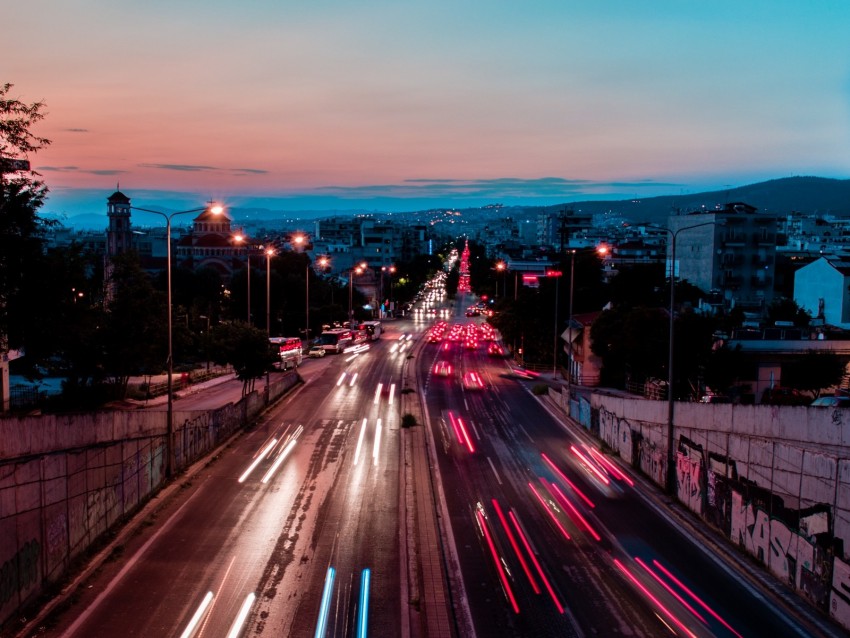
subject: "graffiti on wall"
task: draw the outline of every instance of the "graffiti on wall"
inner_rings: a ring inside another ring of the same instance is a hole
[[[0,566],[0,606],[6,605],[20,591],[25,591],[38,582],[39,576],[39,560],[41,549],[41,545],[36,539],[32,539],[21,547],[16,554]]]
[[[831,584],[831,557],[817,541],[799,531],[810,526],[821,527],[823,519],[828,517],[828,512],[820,511],[808,512],[799,516],[797,525],[792,528],[787,521],[769,514],[765,509],[746,501],[741,493],[732,491],[730,539],[756,557],[775,575],[821,607],[825,608]],[[811,523],[807,519],[814,519]]]
[[[833,566],[832,589],[830,599],[830,606],[829,611],[830,615],[845,627],[850,626],[850,564],[836,557],[833,562]]]
[[[745,478],[739,477],[734,461],[716,453],[707,454],[703,447],[684,437],[679,437],[677,453],[677,488],[679,500],[725,534],[732,542],[746,550],[775,575],[819,607],[825,609],[831,586],[830,518],[831,506],[821,504],[801,510],[786,508],[781,498]]]

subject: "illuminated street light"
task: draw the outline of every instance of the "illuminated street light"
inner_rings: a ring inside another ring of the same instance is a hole
[[[349,323],[349,329],[353,322],[353,304],[352,306],[353,298],[352,292],[353,286],[353,274],[362,274],[368,266],[365,261],[359,264],[355,267],[349,270]]]
[[[504,261],[500,261],[495,264],[495,270],[499,273],[504,273],[507,267]],[[496,293],[495,297],[498,298],[498,276],[496,282]],[[504,274],[502,278],[503,282],[503,296],[505,293]]]
[[[251,324],[251,309],[250,286],[251,273],[250,268],[250,246],[246,245],[246,268],[247,274],[246,278],[247,314],[247,322],[250,327]],[[234,238],[237,243],[247,242],[248,238],[238,233]]]
[[[266,275],[267,290],[266,301],[266,328],[267,336],[271,336],[270,327],[270,263],[271,257],[275,255],[276,253],[274,249],[269,247],[265,250],[267,270]]]
[[[563,273],[559,270],[548,270],[545,274],[546,277],[554,277],[556,282],[555,287],[554,324],[554,341],[553,364],[553,374],[557,374],[557,350],[559,334],[558,333],[558,302],[559,280]]]
[[[305,338],[309,341],[309,272],[310,266],[308,263],[307,270],[307,281],[306,294],[307,298],[306,317],[306,325]],[[330,264],[330,258],[323,256],[316,259],[316,266],[323,270]]]
[[[392,288],[393,282],[392,275],[396,272],[396,268],[393,264],[388,266],[382,266],[381,269],[381,296],[383,299],[383,287],[384,273],[388,273],[390,280],[390,292],[388,300],[390,304],[386,307],[389,312],[392,305]],[[379,304],[383,302],[381,301]]]
[[[673,231],[665,227],[651,226],[655,228],[667,232],[670,237],[671,258],[670,267],[669,331],[668,354],[668,373],[667,388],[668,410],[667,427],[668,431],[667,444],[667,465],[666,488],[669,494],[675,495],[677,482],[676,469],[674,462],[674,395],[673,391],[674,347],[674,320],[676,241],[679,233],[696,228],[714,225],[722,225],[722,223],[712,221],[683,227]]]
[[[574,275],[575,259],[576,249],[569,250],[570,256],[570,286],[568,310],[568,322],[567,339],[568,345],[567,380],[568,400],[571,401],[572,397],[572,391],[571,387],[572,377],[573,355],[573,346],[572,323],[573,319]]]
[[[217,215],[223,214],[224,210],[223,206],[212,203],[208,206],[168,214],[160,211],[138,207],[130,206],[131,209],[159,215],[166,219],[167,293],[167,322],[168,342],[167,365],[167,407],[166,430],[166,474],[169,478],[173,476],[174,469],[173,432],[173,332],[172,280],[171,247],[171,223],[174,216],[204,211]]]

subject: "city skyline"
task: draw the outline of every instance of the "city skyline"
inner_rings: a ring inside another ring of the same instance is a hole
[[[789,175],[850,176],[850,77],[843,29],[850,17],[850,6],[836,1],[809,6],[788,2],[654,2],[642,6],[542,2],[520,8],[508,3],[431,3],[404,7],[382,2],[290,6],[261,1],[238,7],[219,2],[140,5],[93,0],[82,6],[29,4],[12,6],[0,49],[13,99],[46,102],[47,117],[35,130],[54,142],[30,159],[52,191],[43,212],[71,215],[102,210],[103,194],[119,184],[142,203],[176,209],[212,199],[234,206],[295,210],[413,210],[438,206],[474,206],[492,203],[543,205],[584,199],[645,197],[721,189]]]

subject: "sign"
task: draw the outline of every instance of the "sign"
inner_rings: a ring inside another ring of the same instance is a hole
[[[0,158],[0,173],[10,173],[22,171],[30,171],[30,162],[27,160],[4,158]]]
[[[561,277],[563,273],[561,272],[563,271],[551,270],[547,270],[546,272],[546,276],[549,277]]]

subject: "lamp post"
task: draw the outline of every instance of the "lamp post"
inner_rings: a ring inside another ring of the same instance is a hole
[[[573,352],[572,325],[573,316],[574,276],[575,258],[576,250],[571,248],[570,252],[570,282],[568,312],[568,349],[569,349],[567,365],[567,380],[568,400],[571,401],[572,395],[571,385],[572,379]]]
[[[504,261],[500,261],[495,264],[495,268],[497,272],[503,274],[506,268],[506,265]],[[499,282],[497,274],[496,283],[496,298],[498,298],[498,293],[499,289],[498,284]],[[503,295],[505,294],[504,275],[503,278]]]
[[[353,273],[362,274],[367,267],[366,262],[362,262],[357,266],[349,270],[349,313],[348,311],[349,319],[349,327],[350,329],[353,322],[353,296],[352,292],[353,286]]]
[[[271,337],[270,326],[270,318],[271,314],[270,309],[270,258],[275,255],[275,250],[269,247],[265,249],[266,261],[266,285],[266,328],[267,336]]]
[[[247,322],[250,327],[251,324],[251,308],[250,285],[251,275],[250,266],[250,246],[246,245],[246,285],[247,307]],[[247,237],[239,234],[234,237],[234,239],[237,243],[247,242]]]
[[[167,266],[166,270],[167,288],[167,330],[168,334],[167,367],[167,406],[166,429],[166,476],[170,478],[174,473],[173,426],[173,328],[171,242],[171,223],[173,218],[178,215],[199,212],[207,210],[213,214],[218,215],[223,214],[223,206],[210,204],[210,206],[175,212],[170,214],[154,210],[131,206],[131,209],[159,215],[166,219],[166,248]]]
[[[670,267],[669,330],[667,396],[668,403],[667,426],[667,468],[666,487],[669,495],[675,495],[677,491],[677,481],[676,468],[674,462],[674,395],[673,391],[674,373],[674,322],[676,243],[679,233],[696,228],[713,225],[718,225],[718,222],[711,221],[680,228],[674,231],[664,227],[655,227],[668,233],[670,237],[671,256]]]
[[[309,260],[305,268],[305,327],[304,331],[305,339],[309,344],[309,278],[310,264]],[[291,241],[292,245],[301,248],[305,242],[305,236],[300,234],[292,236]]]
[[[383,283],[384,273],[389,273],[389,282],[390,284],[389,289],[390,293],[388,298],[389,304],[386,310],[391,312],[392,300],[392,283],[393,285],[392,275],[396,272],[396,268],[394,265],[382,266],[381,269],[382,273],[381,278],[381,295],[383,299]]]
[[[557,355],[558,333],[557,334],[558,326],[558,302],[559,280],[562,275],[562,272],[557,270],[550,270],[545,272],[547,277],[554,277],[556,281],[555,288],[554,324],[554,339],[553,362],[553,375],[557,373]]]
[[[306,323],[305,338],[309,345],[309,273],[310,267],[309,263],[307,267],[306,294],[307,298],[306,313]],[[323,269],[329,264],[330,260],[326,257],[321,257],[317,259],[316,264]]]

